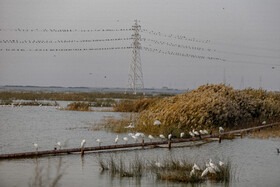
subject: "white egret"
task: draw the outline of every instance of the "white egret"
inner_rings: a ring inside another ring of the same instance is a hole
[[[222,161],[219,161],[219,164],[221,167],[225,165],[224,164]]]
[[[171,140],[172,136],[172,134],[169,134],[168,137],[169,140]]]
[[[158,136],[162,139],[165,139],[165,136],[162,134],[161,134]]]
[[[134,136],[134,134],[132,133],[128,133],[128,136]]]
[[[208,171],[213,174],[217,173],[216,172],[212,167],[208,167]]]
[[[191,176],[195,174],[195,169],[192,169],[190,173],[190,177]]]
[[[148,136],[148,137],[150,140],[151,141],[155,138],[151,135]]]
[[[266,123],[266,121],[263,121],[262,124],[265,125]]]
[[[195,136],[190,130],[189,134],[193,137]]]
[[[132,123],[129,124],[129,125],[124,128],[134,128],[134,124]]]
[[[204,129],[204,131],[203,129],[204,134],[208,134],[208,131]]]
[[[211,158],[209,163],[210,167],[211,167],[216,171],[220,172],[220,169],[213,163],[212,162]]]
[[[156,120],[153,125],[161,125],[161,122],[158,120]]]
[[[201,177],[203,177],[207,175],[209,171],[209,168],[208,167],[202,172]]]
[[[118,141],[118,134],[117,137],[115,138],[115,142],[117,145]]]
[[[221,127],[219,127],[219,133],[223,133],[224,131],[225,130]]]
[[[155,164],[156,166],[160,168],[161,167],[163,166],[161,164],[158,160]]]
[[[83,141],[82,139],[81,145],[82,150],[83,149],[86,143],[86,142],[85,138]]]
[[[142,137],[142,140],[145,136],[144,133],[136,133],[135,136],[138,137]]]
[[[197,132],[199,131],[195,131],[193,128],[193,134],[198,136],[201,135]]]
[[[134,135],[132,136],[131,137],[136,141],[134,142],[138,142],[138,137]]]
[[[198,167],[199,166],[194,163],[194,167],[193,165],[192,169],[199,170],[201,169]]]
[[[33,144],[36,149],[37,152],[39,148],[39,145],[36,143]]]
[[[57,142],[57,144],[61,150],[62,145],[61,142]]]
[[[199,130],[200,135],[201,134],[204,134],[204,131],[203,130]]]
[[[183,138],[185,134],[186,133],[182,132],[180,134],[180,138]]]
[[[125,137],[123,139],[126,143],[127,144],[128,139],[129,138]]]
[[[102,142],[100,139],[96,139],[96,142],[100,143],[99,144],[100,147]]]

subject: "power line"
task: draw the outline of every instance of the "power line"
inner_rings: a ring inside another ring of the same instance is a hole
[[[194,58],[204,60],[209,60],[222,61],[226,61],[226,60],[221,58],[209,56],[200,55],[196,55],[187,53],[176,52],[172,51],[167,51],[159,49],[147,47],[142,47],[142,49],[149,52],[165,54],[166,55],[170,55],[186,57],[190,58]]]
[[[143,41],[152,42],[159,45],[166,45],[168,46],[182,48],[191,50],[204,51],[209,51],[207,52],[215,51],[213,52],[217,51],[215,49],[207,48],[196,46],[187,45],[177,44],[174,43],[161,41],[152,39],[142,38],[141,40]]]
[[[4,49],[0,49],[0,52],[53,52],[57,51],[61,52],[82,51],[92,51],[109,50],[119,50],[126,49],[130,49],[133,47],[109,47],[105,48],[53,48],[49,49],[45,48],[27,49],[21,48],[13,48],[7,49],[9,48]]]
[[[82,32],[112,32],[127,31],[131,31],[132,29],[125,28],[117,29],[84,29],[37,29],[19,28],[0,28],[0,33],[1,31],[8,32],[6,31],[11,32],[52,32],[59,33],[64,32],[62,33]]]
[[[40,44],[45,44],[62,43],[82,43],[99,42],[104,42],[117,41],[121,41],[132,40],[132,38],[110,38],[108,39],[93,39],[75,40],[41,40],[0,40],[0,43],[7,44],[35,44],[33,43]]]
[[[171,34],[167,34],[160,32],[154,31],[152,30],[142,29],[141,32],[147,33],[151,35],[154,35],[164,37],[177,39],[181,40],[185,40],[191,42],[205,43],[209,43],[212,41],[208,40],[204,40],[198,39],[194,37],[189,37],[182,35]]]

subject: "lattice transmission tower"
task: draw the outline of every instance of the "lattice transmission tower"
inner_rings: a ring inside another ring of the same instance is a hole
[[[129,65],[128,79],[127,84],[126,93],[128,90],[132,90],[134,94],[136,94],[138,89],[143,89],[144,87],[143,76],[142,69],[140,53],[141,47],[140,39],[141,41],[141,36],[139,33],[141,26],[139,25],[137,20],[135,20],[135,24],[132,26],[132,30],[135,32],[132,34],[133,41],[132,46],[132,59]]]

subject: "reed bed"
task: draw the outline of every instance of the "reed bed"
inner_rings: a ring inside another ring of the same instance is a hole
[[[266,91],[261,89],[256,90],[252,89],[240,90],[235,90],[231,87],[223,84],[215,85],[206,85],[200,86],[200,87],[187,93],[178,95],[173,97],[163,98],[151,105],[145,110],[139,113],[139,117],[135,126],[135,130],[149,134],[162,134],[166,135],[172,132],[173,135],[178,137],[181,132],[187,132],[193,129],[206,129],[213,132],[221,126],[229,129],[236,128],[236,129],[251,125],[254,126],[261,124],[261,122],[265,120],[271,122],[276,121],[280,119],[280,94]],[[157,126],[153,125],[155,120],[161,121],[161,125]]]
[[[276,127],[263,129],[260,131],[255,131],[249,134],[248,137],[253,138],[259,138],[263,139],[270,138],[280,138],[280,126],[274,126]]]
[[[169,159],[165,159],[160,162],[156,160],[150,161],[145,161],[136,156],[134,160],[126,164],[122,158],[114,158],[112,155],[110,158],[104,161],[103,159],[99,157],[98,162],[101,169],[102,173],[106,171],[111,175],[114,176],[118,175],[120,178],[125,177],[132,177],[141,178],[145,173],[145,177],[146,176],[150,175],[151,178],[155,178],[158,180],[165,180],[174,182],[191,183],[191,184],[198,183],[202,183],[208,180],[214,182],[229,183],[231,178],[231,164],[229,161],[222,166],[216,165],[218,169],[213,173],[209,173],[202,177],[202,173],[207,167],[200,167],[200,170],[196,170],[191,174],[193,167],[194,163],[191,163],[186,160]]]

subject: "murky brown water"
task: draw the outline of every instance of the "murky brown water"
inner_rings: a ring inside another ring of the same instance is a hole
[[[101,175],[97,160],[99,155],[105,158],[111,156],[122,157],[126,160],[133,160],[136,154],[145,160],[151,160],[162,159],[171,157],[176,158],[186,158],[201,165],[210,158],[214,160],[230,160],[232,164],[233,178],[229,186],[280,186],[280,156],[276,152],[276,147],[280,148],[280,139],[268,139],[266,140],[245,138],[241,139],[238,138],[233,140],[225,140],[220,144],[216,142],[211,143],[200,146],[165,149],[155,149],[135,150],[116,152],[111,152],[99,154],[95,153],[86,154],[83,158],[78,154],[44,157],[32,159],[0,160],[0,187],[17,186],[28,186],[33,177],[36,166],[41,167],[46,171],[48,167],[51,174],[54,174],[60,158],[62,158],[63,166],[65,170],[63,177],[59,183],[63,186],[185,186],[185,184],[159,181],[152,177],[148,176],[144,176],[140,181],[133,178],[124,178],[112,177],[105,173]],[[1,154],[19,152],[34,151],[33,142],[38,142],[41,150],[53,149],[57,141],[66,142],[68,147],[79,147],[82,139],[87,139],[87,146],[97,146],[96,138],[101,138],[104,145],[113,144],[116,134],[99,131],[89,131],[88,128],[92,123],[101,120],[104,116],[119,115],[118,113],[100,112],[89,112],[61,111],[57,110],[53,107],[6,107],[0,107],[0,150]],[[223,184],[211,183],[204,183],[199,186],[223,186]],[[128,134],[120,134],[118,139],[120,139]]]

